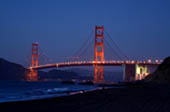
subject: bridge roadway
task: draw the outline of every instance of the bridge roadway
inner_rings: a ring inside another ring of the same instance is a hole
[[[76,61],[72,62],[64,62],[52,64],[48,64],[36,66],[34,68],[30,67],[28,68],[31,69],[37,70],[41,69],[56,68],[67,67],[82,66],[91,66],[96,65],[111,66],[119,66],[132,64],[131,65],[133,64],[144,65],[151,65],[155,66],[154,65],[156,66],[160,64],[160,62],[153,62],[137,61],[107,61],[101,62],[97,61],[99,62],[91,61]]]

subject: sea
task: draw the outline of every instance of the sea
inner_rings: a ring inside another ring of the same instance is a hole
[[[78,93],[82,93],[82,91],[87,90],[85,91],[90,91],[94,90],[98,88],[96,85],[79,85],[78,83],[72,84],[63,84],[63,83],[58,81],[40,82],[35,82],[17,81],[0,81],[0,103],[6,102],[23,101],[28,100],[32,100],[48,98],[63,96],[70,95]]]

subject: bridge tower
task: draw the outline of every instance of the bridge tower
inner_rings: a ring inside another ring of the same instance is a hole
[[[100,62],[100,63],[104,61],[104,42],[103,44],[104,38],[104,27],[102,26],[96,26],[95,31],[95,43],[94,58],[95,63],[94,68],[94,82],[102,82],[104,81],[103,72],[103,65],[99,65],[96,63]]]
[[[32,59],[31,63],[30,72],[28,73],[27,80],[30,81],[37,81],[38,79],[38,74],[37,70],[33,69],[34,67],[38,66],[38,43],[33,43],[32,46],[32,57],[31,61]]]

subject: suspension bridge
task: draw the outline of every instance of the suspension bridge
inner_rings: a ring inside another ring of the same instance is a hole
[[[77,66],[75,67],[84,66],[92,66],[94,69],[94,82],[104,82],[104,71],[103,73],[104,66],[122,66],[123,68],[123,80],[125,81],[129,81],[140,80],[144,78],[149,74],[153,72],[157,66],[162,62],[158,60],[153,61],[150,59],[146,61],[133,61],[135,60],[130,61],[126,55],[122,52],[112,39],[110,35],[106,32],[104,31],[104,27],[102,26],[97,26],[96,25],[94,33],[93,30],[90,35],[90,38],[88,38],[79,50],[70,58],[67,61],[54,63],[47,62],[46,64],[39,64],[39,47],[38,43],[33,43],[32,46],[31,65],[32,66],[28,67],[29,71],[26,75],[26,79],[29,81],[37,81],[38,79],[38,70],[52,68],[72,67]],[[104,34],[106,34],[110,39],[109,41],[104,38]],[[110,51],[106,55],[107,50],[110,49]],[[89,54],[88,49],[92,50]],[[94,36],[91,35],[95,34],[94,35]],[[109,43],[112,42],[111,44]],[[90,46],[92,45],[93,47]],[[107,45],[106,47],[104,46]]]

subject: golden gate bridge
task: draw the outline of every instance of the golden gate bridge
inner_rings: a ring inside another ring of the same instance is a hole
[[[75,53],[73,57],[75,58],[74,60],[70,60],[63,62],[41,64],[38,63],[39,53],[39,47],[38,43],[33,43],[32,45],[32,49],[31,66],[27,68],[30,70],[26,74],[26,79],[29,81],[37,81],[38,79],[38,70],[42,69],[55,68],[69,67],[80,66],[93,66],[94,70],[94,82],[98,83],[99,82],[104,82],[103,66],[122,66],[123,68],[123,77],[124,81],[129,81],[140,80],[144,78],[149,74],[153,72],[157,66],[162,62],[158,60],[153,61],[149,59],[150,60],[144,61],[133,61],[135,60],[130,61],[126,55],[122,52],[112,39],[110,35],[107,32],[104,32],[104,27],[102,26],[96,26],[95,29],[95,33],[94,31],[95,36],[92,38],[90,35],[90,39],[87,40],[79,50]],[[105,55],[106,57],[104,50],[104,42],[106,42],[107,46],[107,47],[111,49],[108,56],[113,56],[113,60],[106,60]],[[94,48],[94,53],[86,53],[87,49],[90,45],[94,45],[93,50]],[[85,54],[87,54],[90,56],[94,56],[92,60],[87,60],[87,57],[85,57]],[[110,40],[108,42],[104,37],[104,33],[106,33]],[[117,48],[117,52],[112,46],[113,45]],[[114,44],[111,45],[108,43],[111,41]],[[83,57],[82,60],[75,60],[81,58],[79,57]],[[116,60],[116,55],[119,59],[120,60]],[[121,57],[124,56],[125,60]],[[93,34],[93,33],[94,32],[90,33]],[[86,43],[90,42],[89,43],[89,44]],[[83,47],[86,46],[86,48]]]

